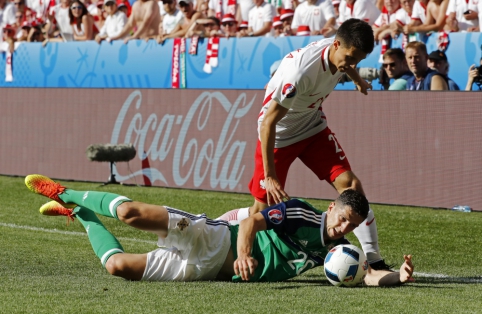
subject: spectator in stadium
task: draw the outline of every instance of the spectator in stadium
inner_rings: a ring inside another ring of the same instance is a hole
[[[248,21],[241,21],[241,23],[239,23],[237,37],[244,37],[248,36]]]
[[[205,18],[202,13],[195,10],[193,5],[192,0],[177,0],[184,17],[183,22],[179,24],[169,33],[164,36],[164,40],[168,38],[172,38],[185,37],[188,31],[192,28],[196,27],[196,21],[201,18]]]
[[[468,91],[472,91],[473,84],[476,83],[481,91],[482,75],[482,71],[478,70],[482,68],[482,57],[479,62],[479,66],[477,68],[475,64],[471,65],[468,71],[468,79],[467,84],[465,90]]]
[[[5,24],[4,26],[3,24],[2,34],[3,38],[2,36],[3,41],[1,42],[0,43],[0,52],[4,52],[8,51],[11,53],[13,53],[15,49],[18,44],[16,41],[15,34],[16,29],[14,25],[9,24]]]
[[[117,2],[118,8],[118,10],[122,12],[129,18],[130,16],[129,12],[129,8],[123,1],[119,1]]]
[[[378,42],[382,42],[382,44],[386,49],[390,48],[388,41],[390,40],[392,32],[391,25],[396,21],[397,11],[402,10],[399,0],[384,0],[384,5],[383,9],[375,22],[374,21],[373,27],[375,40]],[[382,46],[382,54],[385,52]]]
[[[5,24],[9,24],[11,25],[15,24],[16,20],[15,15],[15,6],[10,1],[6,0],[0,0],[0,28],[2,28]]]
[[[401,32],[405,34],[406,35],[412,34],[415,32],[410,28],[413,26],[417,26],[421,25],[425,23],[427,19],[427,6],[429,1],[427,0],[419,0],[414,2],[411,15],[410,17],[410,21],[402,26]],[[436,22],[435,21],[431,16],[432,20],[431,23],[432,23]],[[436,0],[439,1],[441,0]]]
[[[283,31],[283,24],[280,20],[280,16],[275,16],[273,19],[272,25],[272,29],[270,33],[269,33],[271,37],[277,38],[278,37],[284,37],[285,35]]]
[[[375,21],[378,17],[380,15],[380,11],[373,2],[372,0],[341,0],[338,8],[339,14],[337,20],[337,24],[340,25],[345,21],[350,18],[355,18],[363,20],[367,22],[368,24],[373,25]]]
[[[477,30],[479,25],[478,20],[478,0],[450,0],[446,13],[447,17],[446,23],[450,31],[469,31],[471,32]]]
[[[446,13],[448,5],[450,0],[431,0],[427,2],[426,11],[426,16],[425,21],[421,20],[421,24],[417,25],[415,24],[411,24],[404,26],[404,33],[409,34],[418,32],[423,34],[431,32],[439,32],[444,30],[446,26]]]
[[[193,24],[191,29],[186,33],[186,37],[192,37],[193,35],[197,35],[202,37],[224,36],[221,30],[221,23],[219,19],[214,16],[209,16],[211,17],[197,19],[195,23]]]
[[[255,5],[249,12],[248,25],[247,36],[254,37],[260,36],[264,36],[271,31],[272,23],[272,19],[276,14],[275,9],[273,5],[262,0],[253,0]]]
[[[134,39],[143,39],[155,37],[158,35],[159,25],[161,21],[160,11],[158,3],[156,0],[139,0],[134,2],[131,13],[126,24],[123,29],[118,35],[111,38],[111,40],[115,40],[124,39],[124,43]],[[133,35],[129,35],[132,31]]]
[[[231,14],[235,16],[236,16],[238,8],[238,5],[236,0],[209,0],[208,3],[208,16],[214,16],[219,19],[220,19],[226,14]]]
[[[177,8],[177,2],[174,0],[162,0],[164,11],[167,13],[163,16],[162,23],[162,32],[158,36],[158,43],[162,43],[165,39],[165,36],[169,34],[178,26],[182,25],[184,20],[184,16],[182,12]]]
[[[60,2],[54,6],[49,10],[46,28],[47,33],[46,40],[49,40],[50,37],[57,38],[58,34],[60,34],[61,38],[67,41],[73,41],[73,29],[70,23],[69,13],[70,9],[71,0],[60,0]]]
[[[414,75],[414,77],[407,79],[407,90],[415,91],[424,90],[448,90],[448,84],[446,78],[435,70],[430,69],[428,66],[428,56],[425,44],[421,42],[415,41],[407,44],[405,53],[408,66],[410,70]]]
[[[298,5],[294,13],[293,21],[291,26],[294,32],[298,32],[297,28],[301,25],[307,25],[311,31],[311,35],[322,35],[326,37],[332,36],[336,31],[336,18],[334,8],[331,0],[306,0]]]
[[[35,22],[31,24],[31,28],[29,29],[29,33],[27,39],[28,42],[44,42],[46,39],[45,35],[46,33],[45,28],[44,30],[45,25],[42,25],[44,24],[37,22]],[[61,37],[59,33],[57,36],[61,41]]]
[[[350,189],[344,191],[324,212],[301,200],[295,199],[274,206],[245,219],[239,226],[230,226],[226,221],[209,219],[204,215],[195,215],[166,206],[162,206],[133,201],[124,196],[106,192],[90,191],[76,191],[65,187],[41,175],[28,175],[24,181],[31,191],[54,199],[40,208],[40,214],[51,216],[66,216],[72,219],[77,218],[87,231],[88,238],[96,255],[109,273],[128,280],[157,281],[187,281],[206,280],[278,282],[292,278],[314,267],[323,265],[324,259],[333,246],[350,242],[344,237],[364,221],[369,211],[368,201],[362,194]],[[118,240],[104,226],[96,214],[119,220],[132,227],[157,234],[159,248],[148,253],[140,254],[126,253]],[[363,283],[373,286],[398,286],[410,281],[414,269],[410,255],[404,255],[404,262],[399,272],[383,270],[376,271],[369,267]],[[300,256],[310,256],[309,260],[301,259],[293,264],[292,259]],[[301,210],[305,213],[301,216],[289,214]]]
[[[94,27],[94,19],[92,15],[88,13],[86,6],[82,2],[78,0],[74,0],[71,4],[69,14],[70,20],[73,30],[73,37],[75,41],[83,41],[92,40],[95,38]]]
[[[31,27],[31,25],[29,22],[25,21],[24,21],[18,29],[17,31],[16,38],[18,42],[27,41],[29,32]]]
[[[415,0],[400,0],[401,5],[402,9],[397,11],[396,15],[396,19],[391,25],[392,30],[391,34],[392,38],[398,38],[399,34],[403,34],[403,27],[411,23],[412,21],[412,16]],[[408,42],[408,38],[406,38],[405,41]]]
[[[345,189],[352,188],[364,194],[361,181],[356,177],[342,148],[327,124],[326,117],[322,109],[323,103],[345,72],[350,77],[361,93],[366,94],[371,85],[360,77],[356,69],[357,64],[374,50],[373,30],[369,24],[357,19],[349,19],[339,27],[335,37],[314,42],[285,56],[275,74],[268,83],[262,108],[258,118],[258,139],[255,157],[254,174],[248,186],[255,202],[251,207],[231,210],[220,218],[230,220],[237,220],[261,211],[270,205],[281,202],[290,196],[283,190],[290,165],[298,158],[322,180],[326,181],[334,187],[338,193],[342,193]],[[370,211],[367,221],[354,231],[367,255],[368,261],[374,269],[388,269],[379,252],[377,229],[374,214]]]
[[[392,90],[406,90],[407,84],[407,80],[411,77],[413,77],[413,73],[409,69],[405,58],[405,54],[402,49],[398,48],[391,48],[386,51],[383,56],[383,67],[389,78],[395,80],[385,89]]]
[[[280,20],[282,21],[283,25],[283,33],[287,36],[291,36],[295,35],[295,31],[294,33],[291,26],[293,20],[294,12],[294,10],[290,9],[283,9],[282,11],[281,9]]]
[[[25,0],[14,0],[13,3],[15,7],[15,12],[16,18],[17,20],[17,13],[21,13],[21,19],[20,21],[16,21],[15,25],[16,27],[20,27],[22,22],[26,21],[29,22],[35,20],[36,16],[35,12],[34,12],[29,8],[25,5]]]
[[[438,71],[438,72],[444,76],[447,82],[449,91],[450,90],[460,90],[459,86],[451,79],[448,76],[449,69],[449,65],[448,60],[446,55],[443,51],[437,50],[435,50],[428,55],[428,64],[427,64],[430,69]]]
[[[209,16],[209,3],[206,1],[201,1],[199,5],[199,10],[196,10],[200,12],[201,12],[203,16]]]
[[[117,36],[122,31],[125,26],[127,22],[127,17],[124,12],[117,9],[117,4],[115,0],[106,0],[104,3],[104,9],[107,14],[107,17],[102,28],[100,29],[99,34],[96,35],[95,39],[97,43],[101,43],[101,41]]]
[[[222,30],[226,38],[232,37],[236,37],[237,35],[238,23],[234,15],[228,13],[224,15],[221,21],[222,26]]]
[[[236,16],[238,21],[241,19],[241,21],[248,21],[249,19],[249,12],[253,7],[254,9],[255,4],[253,0],[238,0],[239,8],[238,6],[238,11]]]

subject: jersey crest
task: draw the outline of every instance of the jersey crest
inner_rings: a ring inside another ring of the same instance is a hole
[[[281,223],[283,220],[283,215],[281,211],[277,209],[273,209],[268,212],[268,217],[271,223],[276,224],[276,225]]]
[[[287,98],[291,98],[295,96],[296,94],[296,87],[293,85],[289,83],[287,84],[285,84],[282,90],[282,94]]]

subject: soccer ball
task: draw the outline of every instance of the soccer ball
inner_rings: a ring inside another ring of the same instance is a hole
[[[325,259],[324,264],[324,271],[327,278],[334,286],[348,286],[346,287],[354,286],[362,282],[367,272],[368,265],[364,251],[353,245],[338,245],[330,250]]]

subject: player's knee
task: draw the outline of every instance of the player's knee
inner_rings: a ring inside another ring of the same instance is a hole
[[[132,220],[139,216],[140,213],[137,206],[136,206],[135,202],[125,202],[123,203],[117,207],[117,215],[119,220],[125,222]]]
[[[340,175],[336,178],[334,183],[337,190],[340,194],[345,190],[348,189],[353,189],[363,194],[365,194],[360,180],[358,179],[354,173],[350,171],[346,171]]]
[[[122,254],[115,254],[110,257],[107,261],[105,265],[106,270],[112,275],[115,276],[130,280],[137,280],[136,278],[132,278],[131,273],[128,262],[124,259]]]

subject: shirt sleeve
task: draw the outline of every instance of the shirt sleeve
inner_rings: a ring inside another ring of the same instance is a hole
[[[270,88],[274,91],[272,95],[272,99],[285,108],[290,109],[301,94],[308,90],[309,86],[311,85],[309,77],[306,75],[301,75],[299,72],[300,65],[295,62],[282,62],[275,75],[269,83]],[[299,52],[295,51],[289,54],[295,54]],[[284,58],[290,57],[288,56]]]
[[[266,3],[265,6],[264,11],[263,22],[272,22],[273,18],[275,14],[275,9],[273,5],[269,3]]]
[[[334,7],[331,0],[325,0],[320,6],[320,8],[323,12],[326,22],[327,21],[332,18],[336,17],[334,9]]]
[[[287,220],[286,215],[286,207],[284,203],[280,203],[275,205],[274,205],[267,208],[260,212],[263,216],[266,222],[267,228],[267,230],[276,229],[278,230],[283,229],[283,225],[286,221]]]

